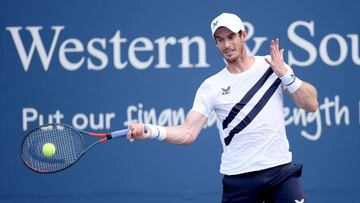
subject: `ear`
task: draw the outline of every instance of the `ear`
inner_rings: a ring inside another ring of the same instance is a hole
[[[241,34],[241,36],[240,36],[243,42],[247,41],[246,40],[247,34],[245,31],[242,31]]]

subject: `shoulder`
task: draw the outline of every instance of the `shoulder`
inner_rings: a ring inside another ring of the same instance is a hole
[[[263,56],[255,56],[255,63],[261,65],[265,66],[269,66],[269,65],[266,61],[265,59],[268,58],[266,59],[271,59],[271,56],[270,55],[267,55]]]
[[[204,80],[202,84],[201,83],[201,87],[205,87],[210,88],[218,85],[221,84],[222,81],[226,79],[226,67],[224,68],[217,73],[211,76]]]
[[[268,71],[269,68],[271,68],[269,64],[267,63],[265,59],[268,58],[266,59],[271,59],[271,56],[270,55],[267,55],[263,56],[255,56],[255,61],[253,67],[254,67],[254,71],[259,73],[260,74],[265,72]]]

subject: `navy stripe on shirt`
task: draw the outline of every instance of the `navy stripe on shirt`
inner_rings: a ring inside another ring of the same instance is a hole
[[[241,110],[250,100],[263,85],[273,72],[272,68],[270,66],[265,73],[263,75],[256,83],[245,95],[231,110],[226,118],[223,120],[222,125],[223,129],[226,129],[228,126]]]
[[[258,102],[254,107],[245,117],[236,127],[231,130],[228,136],[224,139],[226,146],[228,146],[231,142],[235,134],[239,133],[240,132],[249,125],[252,121],[262,109],[266,104],[274,93],[278,87],[281,83],[281,81],[278,77],[269,88]]]

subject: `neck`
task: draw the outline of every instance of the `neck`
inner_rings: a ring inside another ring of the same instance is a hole
[[[254,57],[250,56],[249,56],[246,54],[241,56],[236,60],[232,61],[228,61],[228,63],[227,67],[229,71],[229,72],[234,73],[239,73],[243,72],[247,70],[251,67],[254,62]]]

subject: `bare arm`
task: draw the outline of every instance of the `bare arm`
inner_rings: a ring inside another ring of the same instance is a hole
[[[314,86],[309,83],[305,82],[303,82],[299,89],[295,92],[291,94],[292,93],[289,93],[297,106],[300,108],[304,109],[306,111],[310,112],[314,112],[318,109],[317,92]]]
[[[207,121],[209,119],[200,113],[194,111],[190,111],[186,118],[185,122],[179,126],[175,126],[165,127],[167,137],[166,135],[165,141],[168,143],[183,145],[187,145],[193,143],[199,134],[201,130]],[[136,124],[132,124],[129,131],[128,135],[128,139],[142,140],[150,138],[151,133],[151,129],[148,129],[148,133],[144,133],[144,124],[138,123]]]
[[[314,112],[317,110],[318,106],[317,95],[317,91],[315,87],[309,83],[303,81],[299,89],[292,93],[289,93],[297,106],[309,112]],[[284,49],[279,50],[279,41],[278,39],[271,41],[270,50],[271,60],[266,58],[266,62],[271,66],[275,74],[277,74],[280,78],[284,76],[287,72],[287,69],[283,60],[283,55]]]

